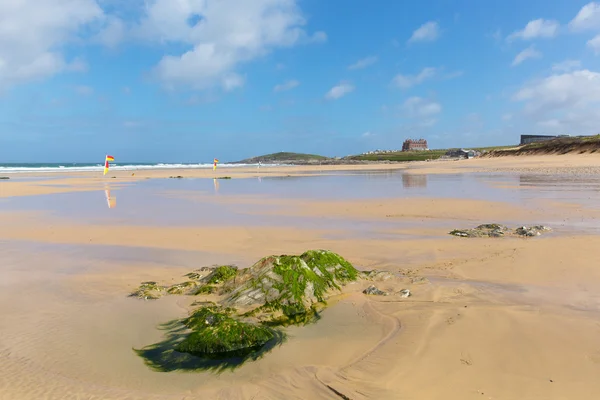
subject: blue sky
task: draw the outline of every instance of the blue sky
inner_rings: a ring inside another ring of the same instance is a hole
[[[552,134],[594,134],[600,130],[600,2],[540,0],[468,1],[246,0],[23,0],[16,5],[9,1],[0,2],[0,162],[101,161],[107,152],[122,161],[210,162],[214,156],[224,161],[279,151],[298,151],[340,156],[381,148],[399,148],[405,138],[427,138],[431,148],[468,147],[517,143],[521,133]]]

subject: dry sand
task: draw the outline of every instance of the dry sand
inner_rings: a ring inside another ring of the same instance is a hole
[[[363,236],[323,223],[320,228],[264,226],[161,226],[108,222],[100,224],[37,211],[8,212],[0,207],[0,357],[0,399],[250,399],[337,399],[333,389],[352,399],[590,399],[600,398],[600,271],[599,235],[558,231],[540,238],[464,239],[447,236],[446,224],[487,222],[496,218],[520,220],[572,214],[582,218],[598,218],[597,211],[555,200],[536,210],[506,203],[467,199],[286,200],[270,199],[275,209],[265,213],[265,222],[281,216],[336,218],[351,222],[369,221],[376,229],[382,221],[406,221],[405,228],[380,227],[389,235],[380,237]],[[156,328],[162,323],[187,315],[190,300],[176,295],[150,303],[125,297],[142,280],[171,283],[201,264],[236,262],[244,266],[269,253],[298,253],[310,248],[328,248],[343,255],[361,269],[385,269],[406,274],[406,278],[377,284],[384,290],[412,289],[412,297],[365,297],[357,284],[346,289],[347,294],[334,299],[319,323],[289,330],[290,340],[260,360],[219,375],[213,373],[153,372],[131,350],[161,340],[163,332]],[[503,159],[411,164],[410,170],[431,173],[512,169],[590,173],[600,166],[600,157],[567,158]],[[52,186],[40,186],[40,181],[0,181],[0,195],[5,197],[103,189],[103,178],[61,175]],[[217,199],[199,195],[197,202],[222,202],[239,211],[265,199],[221,196]],[[118,176],[119,184],[130,185],[140,178],[177,175],[166,171],[145,171],[135,176]],[[273,174],[314,173],[314,168],[289,168]],[[212,171],[181,171],[196,176],[211,177]],[[238,177],[254,176],[256,171],[236,171]],[[189,198],[189,192],[169,194]],[[424,284],[412,278],[428,277]],[[428,223],[412,226],[414,220]]]

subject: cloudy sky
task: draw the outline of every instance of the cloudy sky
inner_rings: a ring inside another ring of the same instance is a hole
[[[520,134],[590,134],[600,132],[600,3],[576,0],[424,1],[309,0],[0,0],[0,162],[94,161],[109,153],[124,161],[210,162],[214,156],[227,161],[277,151],[299,151],[341,156],[379,148],[399,148],[404,138],[427,138],[432,148],[463,147],[518,143]]]

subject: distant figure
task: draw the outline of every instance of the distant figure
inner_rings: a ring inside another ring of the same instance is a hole
[[[261,161],[258,162],[258,167],[256,168],[260,169],[261,163]]]

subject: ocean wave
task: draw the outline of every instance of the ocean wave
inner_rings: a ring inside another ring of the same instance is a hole
[[[98,171],[103,171],[104,166],[100,164],[95,165],[79,165],[67,166],[63,165],[51,166],[34,166],[30,165],[22,166],[17,165],[5,166],[0,166],[0,172],[12,173],[27,172],[75,172]],[[121,165],[115,164],[111,164],[109,170],[126,171],[161,169],[206,169],[214,167],[212,163],[198,164],[177,164],[159,163],[157,164],[127,164]],[[229,168],[252,167],[257,167],[259,164],[219,164],[218,168],[228,167]],[[277,166],[275,165],[260,165],[262,167]]]

